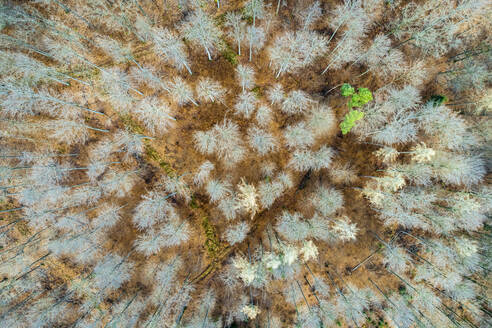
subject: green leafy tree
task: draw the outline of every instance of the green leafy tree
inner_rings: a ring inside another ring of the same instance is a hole
[[[360,111],[356,110],[351,110],[345,115],[344,119],[340,125],[341,130],[343,135],[347,134],[355,124],[356,121],[363,118],[364,117],[364,113]]]
[[[348,102],[349,112],[345,115],[344,119],[340,125],[341,130],[343,135],[347,134],[355,124],[356,121],[362,119],[364,116],[364,112],[357,110],[351,109],[354,107],[361,107],[373,99],[372,93],[369,89],[365,88],[358,88],[357,94],[354,87],[347,83],[344,83],[341,88],[341,95],[345,97],[350,97]]]
[[[358,88],[358,93],[354,93],[349,101],[348,105],[350,109],[353,107],[361,107],[373,99],[371,91],[370,91],[366,88]]]
[[[351,96],[355,93],[355,89],[349,84],[348,83],[344,83],[341,88],[341,95],[345,97],[347,97]]]

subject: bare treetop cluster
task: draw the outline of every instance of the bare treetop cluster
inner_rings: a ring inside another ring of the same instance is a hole
[[[158,0],[40,0],[25,2],[0,0],[0,327],[61,327],[82,328],[131,327],[200,328],[225,327],[306,328],[339,327],[492,327],[491,284],[491,223],[492,193],[489,185],[491,161],[491,3],[480,0],[269,0]]]

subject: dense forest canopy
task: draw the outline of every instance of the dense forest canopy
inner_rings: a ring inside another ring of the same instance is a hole
[[[47,0],[20,1],[0,0],[0,327],[169,327],[197,328],[226,327],[398,327],[490,327],[492,323],[491,285],[491,120],[491,4],[485,0]]]

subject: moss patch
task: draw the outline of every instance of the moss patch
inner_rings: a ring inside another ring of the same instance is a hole
[[[194,193],[191,197],[190,206],[193,209],[197,209],[199,206],[196,199],[195,195]]]
[[[228,42],[222,39],[219,45],[219,49],[221,53],[222,56],[230,63],[234,66],[237,66],[238,62],[238,58],[237,60],[238,55],[233,49]]]
[[[256,98],[260,99],[263,95],[263,94],[262,90],[260,86],[255,86],[251,91],[255,94]]]
[[[165,171],[168,176],[175,176],[176,174],[175,170],[171,166],[168,162],[166,162],[163,158],[151,144],[149,139],[144,139],[145,151],[146,156],[149,160],[157,162],[160,167]],[[130,115],[118,115],[121,121],[127,129],[133,133],[138,134],[144,135],[145,133],[144,129],[136,122],[132,118]]]
[[[207,252],[209,258],[215,259],[220,252],[222,245],[217,235],[215,227],[210,223],[208,217],[204,217],[202,221],[202,227],[204,230],[206,238],[204,246]]]
[[[165,171],[168,176],[174,176],[177,174],[176,173],[169,163],[162,159],[162,158],[156,150],[150,144],[148,140],[145,140],[145,153],[149,159],[157,162],[161,168]]]
[[[126,115],[120,114],[119,117],[121,121],[125,126],[127,129],[133,133],[140,134],[144,135],[144,130],[138,123],[134,121],[130,115]]]

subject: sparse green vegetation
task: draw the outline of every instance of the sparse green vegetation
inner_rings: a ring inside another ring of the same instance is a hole
[[[348,104],[349,111],[344,117],[344,119],[340,125],[341,130],[344,135],[348,133],[352,128],[356,124],[354,123],[364,117],[364,112],[357,110],[351,109],[354,107],[361,107],[373,99],[371,91],[366,88],[358,88],[357,94],[354,88],[350,84],[346,83],[341,86],[341,95],[345,97],[349,97]]]
[[[355,122],[363,118],[365,113],[357,110],[350,110],[344,117],[344,119],[340,125],[341,130],[344,135],[348,133],[352,128],[355,124]]]
[[[228,42],[224,41],[220,43],[220,50],[223,57],[230,63],[234,66],[238,65],[239,61],[238,60],[238,55],[231,47]]]
[[[223,248],[222,244],[219,240],[214,226],[210,224],[209,218],[205,217],[202,220],[202,227],[204,231],[206,238],[204,245],[207,252],[209,258],[213,260],[217,258]]]

